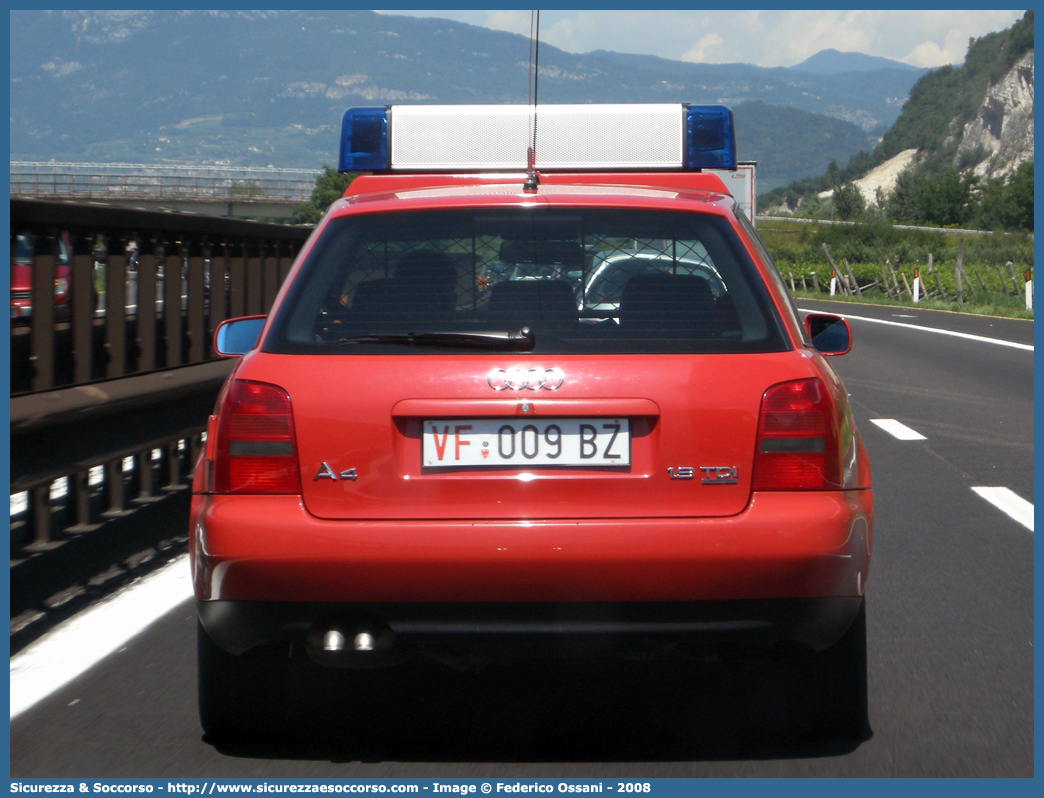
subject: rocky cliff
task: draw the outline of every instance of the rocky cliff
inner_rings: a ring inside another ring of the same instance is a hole
[[[953,164],[956,170],[966,173],[970,172],[986,180],[1005,177],[1015,172],[1021,163],[1034,160],[1034,51],[1028,51],[1001,80],[989,87],[974,120],[961,127],[956,120],[950,124],[951,134],[947,144],[958,144]],[[923,150],[907,149],[853,181],[869,206],[875,204],[879,195],[886,197],[892,193],[901,172],[918,166],[923,156]],[[833,193],[832,189],[818,193],[821,199],[828,199]]]
[[[1002,80],[990,87],[975,119],[964,126],[954,161],[954,167],[960,171],[972,171],[977,175],[986,179],[1005,176],[1015,171],[1020,164],[1033,160],[1034,144],[1034,54],[1031,50],[1017,62]]]

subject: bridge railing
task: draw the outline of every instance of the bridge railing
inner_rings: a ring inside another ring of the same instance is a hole
[[[70,199],[175,201],[188,199],[208,201],[225,201],[246,202],[257,200],[302,203],[308,200],[315,185],[315,172],[310,170],[227,168],[218,167],[198,168],[137,165],[122,165],[12,162],[10,173],[10,195],[19,198],[65,198]]]
[[[128,495],[145,502],[154,495],[155,484],[178,485],[191,468],[208,413],[231,363],[213,356],[210,343],[214,329],[225,318],[266,312],[311,228],[66,203],[11,200],[12,258],[31,259],[30,309],[11,323],[11,494],[26,494],[26,511],[12,518],[12,560],[52,546],[64,536],[92,528],[100,516],[123,513]]]

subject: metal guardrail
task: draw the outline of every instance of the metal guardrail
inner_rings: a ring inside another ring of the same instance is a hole
[[[23,558],[92,527],[99,517],[124,512],[127,494],[148,500],[158,479],[168,486],[179,485],[192,468],[205,422],[230,363],[214,357],[209,344],[214,330],[224,318],[266,312],[311,229],[200,216],[140,211],[95,205],[11,200],[12,253],[17,236],[33,243],[31,316],[11,323],[11,493],[27,491],[28,507],[25,515],[12,519],[12,561]],[[58,269],[67,269],[72,292],[68,303],[55,306],[55,280]],[[66,480],[65,501],[52,501],[52,482]],[[91,486],[88,474],[100,467],[104,475],[101,486]],[[67,260],[60,258],[59,241],[72,246]],[[162,452],[159,472],[152,466],[155,450]],[[137,466],[125,470],[127,458]]]
[[[854,221],[815,219],[783,215],[776,215],[766,214],[757,216],[757,221],[765,222],[776,221],[783,221],[803,224],[849,226],[864,226],[864,222]],[[966,235],[983,235],[990,236],[994,235],[994,231],[955,228],[937,227],[896,224],[891,226],[899,230],[912,230]]]

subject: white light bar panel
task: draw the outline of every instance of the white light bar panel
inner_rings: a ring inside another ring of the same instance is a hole
[[[680,168],[684,163],[684,107],[679,104],[633,104],[629,105],[549,105],[536,107],[536,167],[543,169],[633,169],[640,170]],[[532,140],[533,106],[473,106],[392,106],[390,118],[391,170],[476,170],[526,170],[527,152]]]

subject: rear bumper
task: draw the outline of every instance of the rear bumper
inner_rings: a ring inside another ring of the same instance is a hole
[[[199,601],[310,602],[350,604],[487,603],[605,603],[727,601],[862,595],[869,565],[872,523],[872,493],[868,491],[755,494],[744,512],[728,518],[655,518],[488,521],[328,521],[310,516],[297,496],[194,496],[191,545],[195,595]]]
[[[756,494],[744,512],[729,518],[381,522],[320,520],[308,514],[297,496],[194,496],[191,548],[195,592],[201,623],[218,645],[236,654],[259,645],[299,642],[322,662],[322,635],[335,629],[349,641],[362,631],[395,656],[411,650],[504,647],[529,651],[589,653],[617,647],[647,652],[667,647],[767,647],[788,639],[820,649],[833,643],[846,630],[861,603],[870,559],[873,496],[870,491]],[[327,664],[352,663],[350,648]],[[362,657],[370,664],[381,660],[371,652]]]
[[[361,667],[388,664],[412,655],[462,656],[475,655],[605,656],[622,654],[694,654],[726,657],[764,651],[787,640],[821,650],[835,643],[849,627],[861,604],[862,597],[829,597],[816,599],[786,599],[739,601],[596,603],[348,603],[201,601],[196,604],[203,628],[219,646],[237,655],[258,646],[298,645],[320,664],[344,667]],[[336,630],[347,643],[344,652],[323,652],[323,638],[331,630]],[[368,635],[374,646],[368,651],[352,651],[352,642],[361,632]]]

